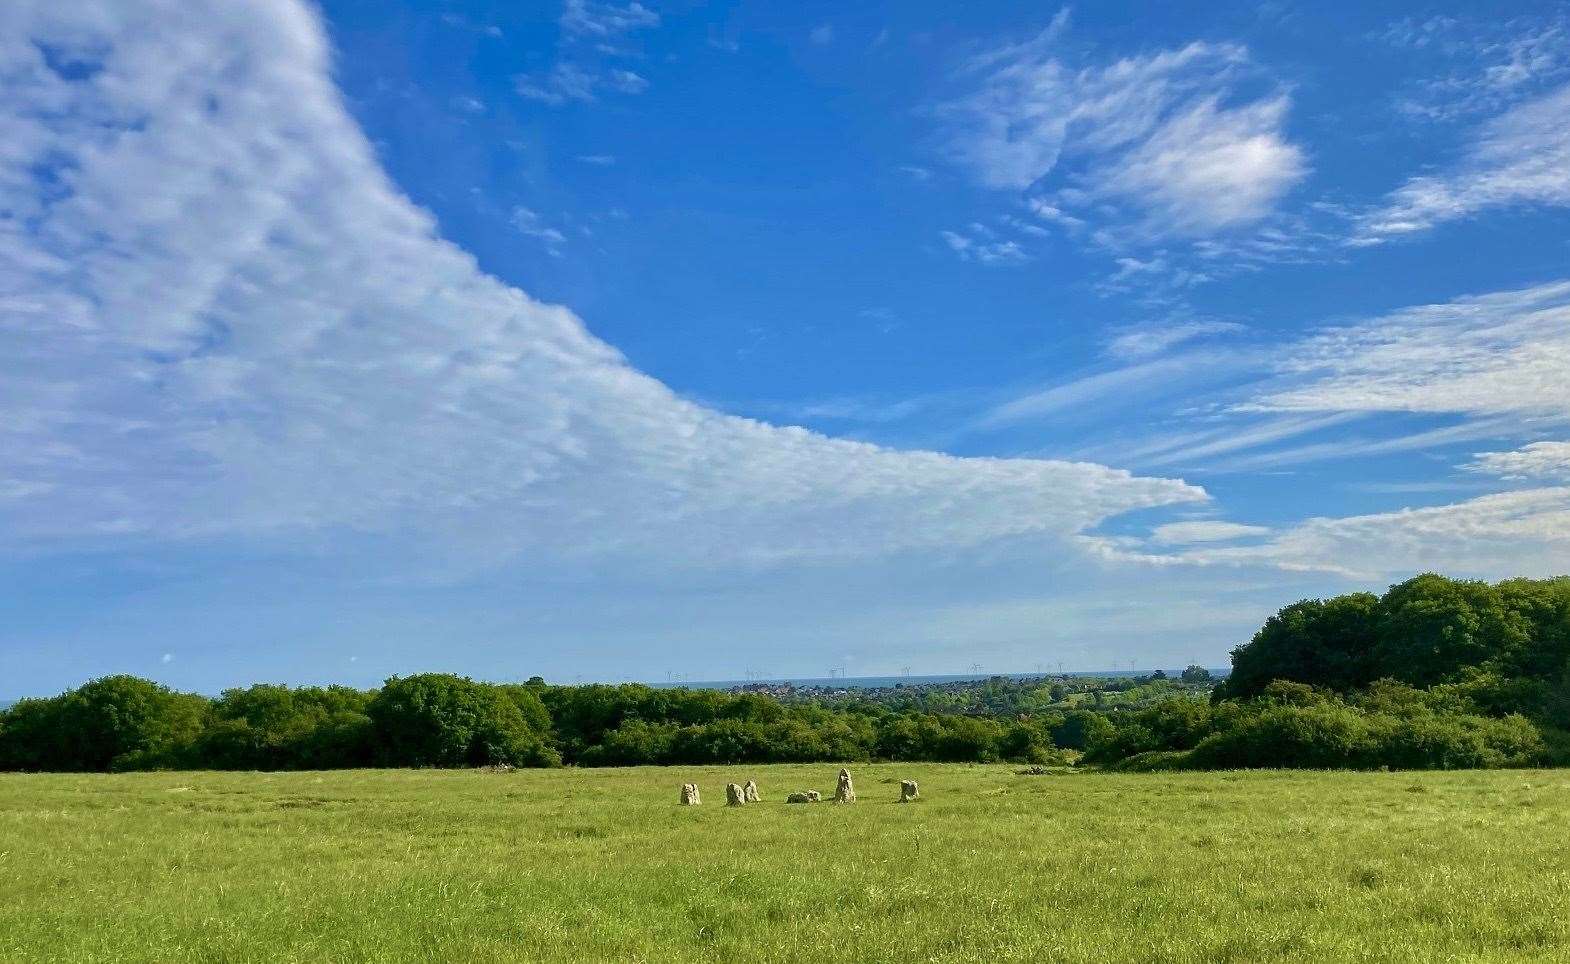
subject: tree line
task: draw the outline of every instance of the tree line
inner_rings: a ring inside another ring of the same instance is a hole
[[[1570,578],[1484,583],[1427,574],[1392,587],[1382,595],[1359,593],[1287,605],[1232,654],[1233,672],[1205,696],[1209,681],[1195,678],[1023,683],[992,680],[966,699],[895,693],[836,702],[785,702],[767,695],[626,685],[552,686],[537,678],[517,684],[490,684],[444,673],[392,678],[376,690],[260,684],[207,698],[125,675],[99,679],[53,698],[23,700],[0,713],[0,770],[95,771],[179,768],[282,770],[381,766],[416,767],[702,764],[884,760],[1055,763],[1076,759],[1130,770],[1222,767],[1453,768],[1570,763]]]
[[[444,673],[390,679],[378,690],[261,684],[227,691],[215,699],[177,691],[131,676],[109,676],[53,698],[22,700],[0,715],[0,769],[28,771],[116,771],[169,768],[270,770],[378,767],[560,766],[900,760],[1062,762],[1058,746],[1086,746],[1098,724],[1071,713],[1012,719],[880,710],[850,711],[809,705],[789,706],[761,695],[627,685],[551,686],[536,678],[521,684],[490,684]]]

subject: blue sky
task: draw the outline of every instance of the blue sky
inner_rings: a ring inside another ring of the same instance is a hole
[[[374,683],[391,674],[443,668],[487,678],[649,679],[890,672],[1220,664],[1266,615],[1295,598],[1383,586],[1425,569],[1486,578],[1570,572],[1570,5],[1519,3],[1481,17],[1472,5],[1148,5],[636,3],[21,3],[0,15],[0,698],[55,691],[107,672],[132,672],[204,692],[256,680]]]

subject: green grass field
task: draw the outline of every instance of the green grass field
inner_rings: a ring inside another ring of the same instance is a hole
[[[0,957],[7,961],[541,961],[822,960],[861,961],[1545,961],[1570,959],[1570,771],[1431,773],[1016,774],[1011,767],[878,764],[856,768],[858,804],[784,805],[788,789],[833,790],[834,766],[480,772],[368,771],[279,774],[0,775]],[[758,779],[765,802],[738,810],[723,807],[724,782]],[[920,779],[924,800],[899,806],[897,777]],[[702,784],[702,808],[675,805],[684,779]]]

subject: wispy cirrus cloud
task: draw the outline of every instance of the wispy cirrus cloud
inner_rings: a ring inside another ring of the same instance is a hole
[[[1240,463],[1246,464],[1257,460],[1256,468],[1267,469],[1309,461],[1317,461],[1352,454],[1344,449],[1318,446],[1343,446],[1343,441],[1309,446],[1278,448],[1275,444],[1339,428],[1361,416],[1355,413],[1337,413],[1328,415],[1265,418],[1241,423],[1229,420],[1224,426],[1188,435],[1181,434],[1129,453],[1128,464],[1203,466],[1208,472],[1233,472]],[[1239,456],[1234,453],[1261,449],[1265,451],[1252,456]]]
[[[636,1],[623,5],[585,0],[566,0],[559,21],[563,33],[572,37],[613,38],[638,30],[656,27],[662,22],[659,14]]]
[[[1483,113],[1497,113],[1570,75],[1570,19],[1562,14],[1548,17],[1474,18],[1442,15],[1423,18],[1402,18],[1370,38],[1441,63],[1438,73],[1426,73],[1408,83],[1396,97],[1396,109],[1404,115],[1427,121],[1447,122]]]
[[[1015,240],[999,238],[997,232],[978,222],[972,222],[962,231],[943,230],[939,235],[949,250],[961,260],[992,266],[1019,265],[1031,260],[1031,255]]]
[[[574,102],[591,104],[604,92],[634,95],[642,93],[650,84],[645,77],[615,61],[632,53],[619,45],[623,38],[640,30],[656,27],[661,23],[658,13],[635,1],[626,5],[585,0],[566,0],[558,22],[561,35],[556,61],[546,71],[516,76],[513,81],[514,89],[521,97],[555,107]]]
[[[1443,173],[1413,177],[1389,194],[1385,201],[1360,215],[1349,243],[1355,246],[1374,245],[1427,231],[1445,223],[1470,218],[1488,210],[1529,205],[1570,207],[1570,86],[1566,86],[1520,105],[1477,129],[1462,157]]]
[[[1268,564],[1287,570],[1332,572],[1357,580],[1378,579],[1389,574],[1439,570],[1457,576],[1497,579],[1528,573],[1553,574],[1570,570],[1570,488],[1553,487],[1494,494],[1452,504],[1349,517],[1309,519],[1258,545],[1196,548],[1171,558],[1189,563],[1247,565]]]
[[[1054,417],[1073,411],[1084,412],[1168,397],[1209,384],[1235,377],[1234,358],[1227,353],[1196,350],[1141,360],[1131,364],[1091,371],[1051,385],[1017,394],[991,406],[970,427],[985,430]]]
[[[1026,42],[999,46],[971,57],[954,79],[961,92],[933,107],[948,158],[982,187],[1015,194],[1013,205],[1028,211],[1035,224],[1112,260],[1114,268],[1095,288],[1104,295],[1140,293],[1152,304],[1182,304],[1187,288],[1270,262],[1311,260],[1319,244],[1304,217],[1284,214],[1283,202],[1311,173],[1307,151],[1287,134],[1292,92],[1256,63],[1241,43],[1201,41],[1150,53],[1099,60],[1064,42],[1070,19],[1064,11],[1041,34]],[[1036,240],[1020,231],[1008,239],[1034,255]]]
[[[553,257],[560,257],[564,254],[562,249],[566,239],[564,234],[558,229],[550,226],[533,210],[522,206],[514,208],[511,217],[511,223],[519,233],[538,240]]]
[[[622,68],[600,69],[589,69],[570,62],[558,62],[543,76],[522,76],[515,78],[514,88],[520,96],[554,106],[559,106],[574,101],[587,103],[596,101],[600,93],[607,90],[627,94],[639,94],[648,88],[648,81],[636,72]]]
[[[1445,303],[1412,307],[1360,323],[1326,329],[1292,346],[1275,365],[1281,383],[1263,391],[1251,405],[1265,410],[1459,413],[1476,416],[1503,415],[1566,418],[1570,413],[1570,289],[1570,280],[1464,298]]]
[[[1074,64],[1056,45],[1062,24],[1056,23],[1032,42],[997,49],[974,59],[963,76],[972,90],[939,106],[936,114],[948,124],[950,154],[985,187],[1030,193],[1037,205],[1059,216],[1091,221],[1093,211],[1112,205],[1120,226],[1146,237],[1199,237],[1261,221],[1308,172],[1306,153],[1284,133],[1290,95],[1262,79],[1242,45],[1198,42],[1176,49],[1089,66]]]
[[[1489,440],[1512,443],[1560,433],[1570,421],[1570,390],[1563,373],[1570,370],[1570,282],[1556,282],[1525,289],[1458,298],[1446,303],[1415,306],[1353,323],[1328,327],[1270,345],[1256,338],[1240,344],[1186,347],[1193,332],[1183,321],[1127,331],[1128,344],[1113,340],[1108,353],[1122,365],[1016,396],[990,408],[981,424],[1007,424],[1048,417],[1085,406],[1144,404],[1149,411],[1180,389],[1188,412],[1170,415],[1137,436],[1101,438],[1074,451],[1079,456],[1156,470],[1221,473],[1273,471],[1328,461],[1450,449]]]
[[[1128,327],[1121,330],[1110,339],[1106,348],[1114,357],[1139,358],[1160,354],[1181,344],[1214,336],[1235,334],[1245,330],[1245,326],[1238,323],[1214,319],[1187,319]]]
[[[1422,430],[1363,436],[1341,433],[1332,439],[1283,447],[1260,446],[1251,454],[1230,456],[1207,466],[1211,472],[1270,470],[1314,461],[1448,448],[1471,442],[1563,433],[1570,414],[1570,281],[1462,298],[1446,303],[1413,307],[1354,324],[1331,327],[1276,349],[1269,373],[1247,387],[1232,418],[1263,414],[1262,431],[1279,422],[1287,429],[1270,439],[1252,438],[1235,424],[1134,462],[1141,465],[1190,464],[1185,459],[1228,452],[1233,441],[1282,441],[1325,426],[1322,422],[1395,412],[1460,420]],[[1455,503],[1341,518],[1314,518],[1278,529],[1269,539],[1245,546],[1205,547],[1169,552],[1172,540],[1158,529],[1144,542],[1107,540],[1109,551],[1201,564],[1270,565],[1289,570],[1335,572],[1356,580],[1427,569],[1493,578],[1570,570],[1570,489],[1560,485],[1494,493]],[[1542,438],[1517,449],[1481,452],[1459,468],[1513,482],[1570,482],[1570,442]],[[1447,483],[1387,490],[1416,495],[1471,486]]]
[[[1260,449],[1249,454],[1239,454],[1205,463],[1208,471],[1216,473],[1243,473],[1281,470],[1308,464],[1443,449],[1464,443],[1510,436],[1519,432],[1517,424],[1508,419],[1463,420],[1456,424],[1418,430],[1401,431],[1364,424],[1369,433],[1343,431],[1326,440],[1259,449],[1258,441],[1284,441],[1352,421],[1368,413],[1345,412],[1327,415],[1266,420],[1264,427],[1240,432],[1231,443],[1220,443],[1183,454],[1185,458],[1161,458],[1139,463],[1145,465],[1192,465],[1194,456],[1215,456],[1239,450]],[[1232,443],[1251,439],[1256,444],[1242,445]],[[1281,429],[1277,435],[1270,426]]]

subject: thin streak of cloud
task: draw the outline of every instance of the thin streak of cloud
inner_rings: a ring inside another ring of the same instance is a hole
[[[1477,130],[1464,156],[1444,174],[1415,176],[1389,194],[1384,203],[1359,216],[1356,230],[1347,242],[1354,246],[1374,245],[1432,230],[1441,224],[1473,217],[1484,211],[1515,206],[1535,205],[1559,207],[1570,206],[1570,86],[1566,86],[1515,108]]]

